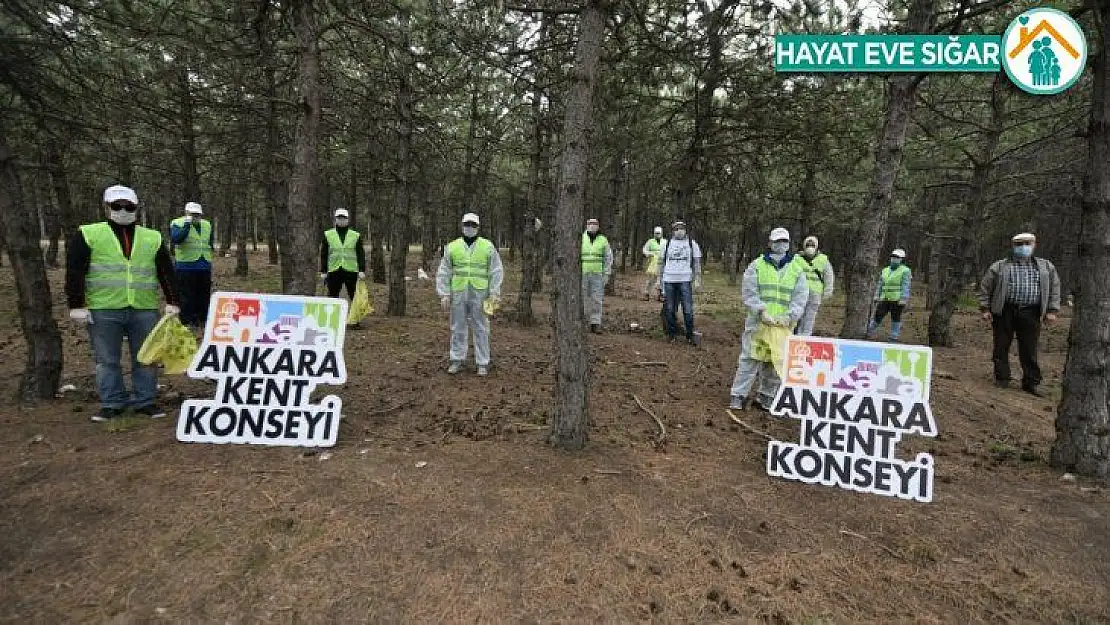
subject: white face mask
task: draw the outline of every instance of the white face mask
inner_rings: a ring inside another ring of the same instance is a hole
[[[809,257],[811,257],[815,256],[817,252],[817,248],[815,247],[809,246],[811,247],[806,247],[804,250],[804,254]]]
[[[132,211],[118,210],[114,208],[110,210],[109,219],[113,222],[120,225],[132,225],[137,219],[137,211]]]
[[[476,237],[478,233],[478,228],[471,226],[462,226],[462,233],[464,237],[471,238]]]
[[[337,227],[347,227],[349,222],[349,218],[336,218],[335,223]]]
[[[589,234],[596,234],[599,230],[599,226],[597,225],[588,225],[586,229]]]
[[[682,229],[678,229],[673,231],[673,237],[678,240],[682,240],[686,238],[686,231]]]
[[[773,254],[783,255],[787,253],[789,249],[789,241],[776,241],[771,243],[770,248]]]

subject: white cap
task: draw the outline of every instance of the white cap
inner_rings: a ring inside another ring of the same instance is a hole
[[[1037,241],[1036,240],[1035,234],[1026,232],[1015,235],[1011,240],[1015,243],[1028,241],[1033,242]]]
[[[471,222],[475,224],[480,225],[480,220],[478,215],[474,213],[466,213],[462,218],[461,222],[464,223]]]
[[[103,196],[103,203],[108,204],[122,200],[128,201],[138,206],[138,199],[134,190],[128,187],[120,185],[115,185],[105,189]]]
[[[660,235],[664,232],[663,231],[662,227],[658,226],[656,226],[653,231],[655,235]]]
[[[599,220],[595,218],[591,218],[586,221],[587,225],[592,225],[590,224],[599,225]]]
[[[810,236],[806,237],[803,243],[803,247],[808,247],[812,242],[813,247],[819,247],[819,242],[817,236]]]
[[[781,227],[779,227],[772,230],[769,236],[769,240],[773,242],[773,241],[790,240],[790,235],[788,230]]]
[[[335,210],[334,215],[335,218],[343,217],[344,218],[349,218],[349,212],[344,208],[339,208]]]
[[[685,222],[680,220],[676,220],[671,225],[672,229],[675,229],[680,227],[682,228],[686,228],[686,226]]]
[[[907,256],[904,250],[900,248],[896,248],[891,252],[891,256],[904,259]]]
[[[200,204],[196,202],[187,202],[185,206],[185,212],[188,214],[195,214],[199,215],[203,214],[202,208]]]

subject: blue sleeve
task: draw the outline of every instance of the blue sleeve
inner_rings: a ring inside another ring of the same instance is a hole
[[[907,268],[904,275],[902,283],[902,292],[901,299],[908,301],[910,297],[912,276],[911,269]]]
[[[187,227],[179,227],[171,224],[170,233],[170,238],[171,242],[178,245],[182,243],[186,240],[188,233]]]

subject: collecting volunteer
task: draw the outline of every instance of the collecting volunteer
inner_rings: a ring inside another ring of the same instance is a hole
[[[599,233],[599,220],[591,218],[587,222],[586,230],[582,236],[581,255],[582,277],[582,295],[585,311],[591,332],[600,334],[602,325],[604,291],[611,275],[613,259],[612,251],[606,237]]]
[[[175,264],[176,285],[181,304],[180,320],[184,325],[194,328],[203,326],[207,323],[212,286],[212,263],[214,244],[212,223],[204,218],[201,205],[196,202],[186,202],[184,210],[185,214],[173,220],[170,226],[170,238]]]
[[[751,262],[744,272],[741,287],[741,299],[748,311],[743,334],[738,366],[731,388],[730,409],[745,410],[749,404],[748,396],[757,378],[761,379],[756,402],[758,407],[765,410],[770,408],[782,380],[767,356],[757,353],[754,337],[761,324],[781,328],[793,328],[804,312],[809,290],[804,271],[791,252],[789,231],[780,227],[772,230],[769,237],[769,250]]]
[[[984,320],[990,321],[993,329],[993,359],[995,383],[1000,387],[1008,387],[1011,379],[1009,351],[1016,334],[1019,360],[1022,368],[1021,389],[1039,398],[1044,396],[1038,388],[1042,378],[1037,352],[1042,320],[1050,324],[1055,322],[1060,308],[1060,281],[1056,268],[1049,260],[1033,255],[1037,238],[1029,232],[1013,236],[1010,256],[992,263],[980,283],[979,306]]]
[[[101,408],[91,419],[98,422],[119,418],[129,407],[139,414],[153,418],[165,417],[165,413],[157,404],[157,368],[138,363],[137,354],[159,319],[159,287],[166,300],[165,315],[180,314],[174,283],[174,266],[160,232],[136,224],[139,207],[138,195],[130,188],[118,185],[107,187],[102,196],[109,220],[80,226],[68,243],[65,285],[70,320],[88,328],[95,363],[96,383]],[[130,349],[133,393],[127,391],[121,365],[122,345],[126,337]]]
[[[906,255],[903,249],[894,249],[891,254],[888,266],[881,270],[874,295],[875,311],[867,329],[866,338],[872,339],[888,312],[892,320],[889,338],[891,342],[899,341],[902,328],[902,315],[910,298],[912,274],[909,268],[904,264]]]
[[[696,241],[688,238],[686,224],[682,221],[675,221],[672,225],[672,237],[666,243],[660,256],[660,269],[659,278],[664,298],[664,316],[667,336],[670,342],[675,342],[677,334],[676,309],[680,303],[683,310],[684,331],[687,342],[691,345],[696,345],[694,322],[693,291],[701,288],[702,253]]]
[[[645,270],[646,276],[643,297],[644,301],[650,301],[652,294],[660,292],[659,273],[659,258],[663,248],[666,244],[666,240],[662,238],[663,232],[662,227],[656,226],[653,232],[653,236],[643,245],[642,252],[647,259]]]
[[[325,231],[320,253],[320,279],[326,284],[328,297],[337,297],[343,287],[346,287],[348,298],[353,300],[359,279],[365,279],[365,254],[363,242],[360,233],[349,227],[349,212],[343,208],[337,208],[334,213],[334,228]]]
[[[817,236],[809,236],[804,241],[802,251],[796,258],[805,272],[810,291],[804,313],[794,333],[801,336],[808,336],[812,335],[818,311],[822,303],[832,297],[834,287],[835,273],[826,255],[818,250],[819,242]]]
[[[490,322],[484,306],[488,298],[495,308],[500,302],[500,295],[503,278],[503,265],[496,247],[490,240],[478,236],[480,217],[472,212],[463,216],[461,224],[462,236],[447,245],[436,275],[436,288],[444,311],[450,311],[450,324],[451,332],[448,373],[453,375],[460,372],[466,360],[469,346],[468,333],[472,334],[478,375],[486,377],[491,362],[490,345]]]

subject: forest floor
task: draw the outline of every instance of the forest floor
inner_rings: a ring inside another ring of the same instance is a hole
[[[543,320],[530,330],[498,317],[493,324],[494,367],[488,379],[446,375],[447,324],[429,283],[410,282],[410,318],[384,318],[384,286],[374,285],[377,313],[347,337],[348,384],[339,391],[346,413],[337,446],[325,454],[286,448],[176,443],[174,418],[98,426],[87,419],[96,407],[87,337],[66,323],[66,380],[79,389],[45,407],[0,407],[0,621],[17,623],[264,622],[546,622],[717,621],[788,623],[1110,623],[1110,491],[1086,480],[1066,481],[1047,465],[1067,333],[1067,318],[1043,334],[1046,400],[991,386],[988,331],[971,310],[957,314],[959,348],[936,350],[931,403],[941,436],[900,443],[901,456],[931,450],[938,466],[934,503],[921,504],[766,477],[763,439],[733,424],[725,411],[742,321],[737,292],[714,275],[698,299],[701,348],[660,341],[658,304],[640,301],[641,275],[618,276],[618,296],[606,299],[606,334],[589,338],[595,355],[590,442],[584,453],[559,453],[544,443],[544,424],[552,413],[553,370],[546,295],[536,301]],[[25,356],[7,266],[0,274],[0,346],[8,355],[0,391],[10,398]],[[231,277],[232,259],[218,260],[217,289],[277,291],[277,271],[256,254],[250,280]],[[213,386],[179,376],[163,378],[167,408],[175,409],[183,397],[211,397]],[[797,423],[745,412],[745,421],[781,440],[797,440]],[[662,451],[653,448],[654,423],[636,406],[635,394],[667,424],[669,442]],[[834,334],[844,308],[839,297],[824,307],[818,333]],[[916,305],[908,316],[905,340],[923,343],[926,312]],[[65,319],[61,271],[52,273],[56,318]],[[637,362],[663,360],[667,367],[636,367]],[[644,334],[627,331],[632,320],[646,327]]]

